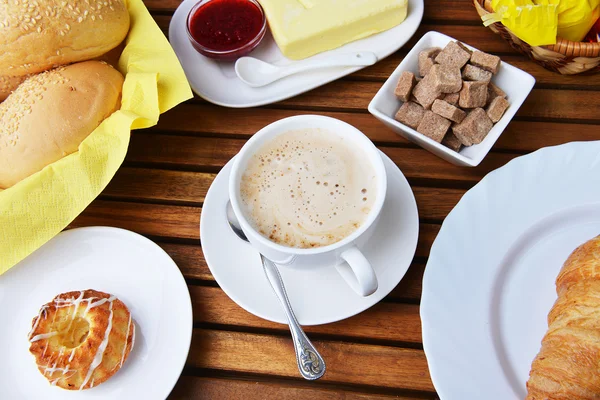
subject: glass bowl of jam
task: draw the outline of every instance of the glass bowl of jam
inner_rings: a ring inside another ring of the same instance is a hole
[[[256,48],[265,35],[267,27],[266,17],[258,1],[254,0],[200,0],[191,10],[187,19],[187,31],[190,42],[199,53],[211,58],[231,61],[246,55]]]

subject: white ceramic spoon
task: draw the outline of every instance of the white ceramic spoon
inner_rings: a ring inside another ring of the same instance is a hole
[[[317,69],[336,67],[359,66],[366,66],[373,65],[377,60],[376,55],[372,52],[364,51],[337,55],[322,59],[314,60],[309,59],[295,62],[289,65],[283,66],[276,66],[252,57],[244,57],[240,58],[236,61],[235,68],[236,74],[243,82],[252,87],[259,87],[267,85],[282,78],[290,75]]]

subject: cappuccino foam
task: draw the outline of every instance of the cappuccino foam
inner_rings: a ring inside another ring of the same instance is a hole
[[[350,235],[364,223],[374,204],[377,184],[375,171],[363,150],[337,134],[319,129],[304,129],[283,133],[268,142],[251,157],[241,180],[240,188],[243,207],[246,217],[257,231],[274,242],[290,247],[307,248],[326,246],[339,241]]]

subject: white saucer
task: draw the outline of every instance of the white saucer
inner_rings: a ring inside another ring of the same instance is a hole
[[[192,88],[199,96],[213,103],[224,106],[238,108],[253,107],[277,102],[305,92],[352,73],[364,67],[347,67],[333,68],[293,75],[261,88],[252,88],[243,83],[235,74],[233,62],[219,62],[201,55],[194,49],[189,41],[186,30],[186,19],[190,10],[199,0],[184,0],[176,10],[169,26],[169,40],[181,63]],[[326,58],[330,55],[361,51],[373,51],[380,61],[403,46],[414,34],[421,22],[424,10],[423,0],[408,0],[408,14],[406,19],[399,25],[386,31],[345,45],[339,48],[310,57],[310,59]],[[277,65],[287,65],[294,62],[283,55],[268,31],[262,43],[249,55]]]
[[[446,400],[461,399],[517,400],[525,398],[527,381],[532,362],[540,348],[542,339],[547,330],[547,316],[556,298],[555,280],[565,260],[576,247],[600,233],[600,141],[592,142],[577,142],[546,148],[515,159],[489,174],[464,195],[445,220],[433,244],[424,275],[421,308],[423,343],[432,379],[440,398]]]
[[[192,329],[192,312],[190,296],[183,275],[170,257],[157,245],[140,235],[121,229],[105,227],[91,227],[71,230],[61,233],[0,277],[0,398],[5,399],[165,399],[179,378],[190,348]],[[27,339],[33,317],[37,315],[41,306],[53,299],[55,295],[69,291],[77,291],[90,288],[113,294],[128,306],[136,325],[135,346],[121,370],[103,384],[85,391],[69,391],[50,385],[37,369],[34,357],[28,352],[29,344]]]
[[[419,225],[417,206],[412,190],[401,171],[387,156],[381,152],[388,178],[387,195],[377,230],[365,246],[361,249],[374,267],[379,284],[378,290],[370,297],[361,297],[354,292],[341,277],[334,267],[325,267],[307,271],[300,271],[280,266],[280,271],[295,313],[301,325],[316,325],[330,323],[350,317],[367,309],[383,299],[403,278],[413,258],[417,245]],[[230,298],[247,311],[261,318],[280,323],[287,323],[284,312],[264,274],[259,255],[250,245],[237,237],[228,225],[225,215],[225,209],[228,199],[228,182],[232,161],[230,161],[216,177],[207,194],[202,211],[200,229],[202,248],[209,267],[218,284]]]

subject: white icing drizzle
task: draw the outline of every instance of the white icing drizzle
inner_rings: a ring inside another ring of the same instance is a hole
[[[63,353],[64,349],[62,347],[52,367],[45,366],[44,375],[45,375],[49,373],[51,375],[56,371],[65,370],[62,368],[56,368],[56,366],[59,360]]]
[[[60,333],[55,331],[54,331],[46,333],[40,334],[39,334],[31,338],[30,341],[32,343],[42,339],[46,339],[57,335]]]
[[[48,344],[48,342],[46,342],[42,355],[43,358],[47,350]]]
[[[101,299],[96,302],[89,302],[84,313],[85,316],[89,311],[90,309],[101,305],[107,302],[113,303],[112,302],[117,298],[114,296],[110,296],[110,297]]]
[[[130,312],[128,326],[126,335],[125,336],[124,349],[123,347],[122,357],[120,362],[120,366],[122,366],[124,361],[125,354],[127,349],[127,340],[129,336],[129,333],[132,321],[131,318],[131,314]],[[132,350],[133,348],[133,338],[132,340]]]
[[[71,354],[68,360],[69,362],[69,364],[72,360],[75,354],[76,348],[73,348],[71,352]]]
[[[73,311],[72,318],[73,321],[75,317],[80,304],[82,300],[84,295],[84,291],[81,291],[79,297],[76,299],[72,301],[72,305],[76,306],[75,307]]]
[[[44,319],[45,319],[47,314],[45,310],[49,307],[47,305],[43,305],[40,310],[33,326],[28,336],[31,338],[31,337],[38,326],[42,313],[44,313]]]
[[[56,386],[56,385],[60,378],[57,378],[57,379],[50,381],[50,383],[52,386]]]
[[[135,323],[133,323],[133,330],[132,341],[131,350],[133,350],[135,344],[136,330]]]
[[[64,368],[56,367],[57,363],[57,360],[52,367],[44,366],[40,367],[44,369],[44,375],[48,374],[51,375],[55,373],[56,372],[62,372],[63,375],[70,371],[76,371],[74,370],[69,369],[69,365]]]
[[[93,388],[94,386],[94,378],[93,378],[90,385],[90,388]]]
[[[67,332],[71,330],[71,333],[70,338],[72,342],[73,340],[74,331],[71,328],[75,318],[76,317],[79,306],[82,300],[84,295],[84,291],[81,291],[79,297],[73,301],[72,302],[71,304],[75,306],[73,310],[72,309],[72,314],[71,319],[67,328]]]
[[[102,361],[103,355],[106,348],[108,344],[110,333],[112,329],[113,311],[113,302],[116,298],[113,296],[108,297],[110,298],[105,298],[87,306],[90,308],[103,304],[108,301],[110,304],[109,308],[110,312],[107,326],[103,340],[99,346],[91,364],[89,368],[86,376],[82,384],[78,390],[82,390],[89,380],[95,369],[99,366]]]

